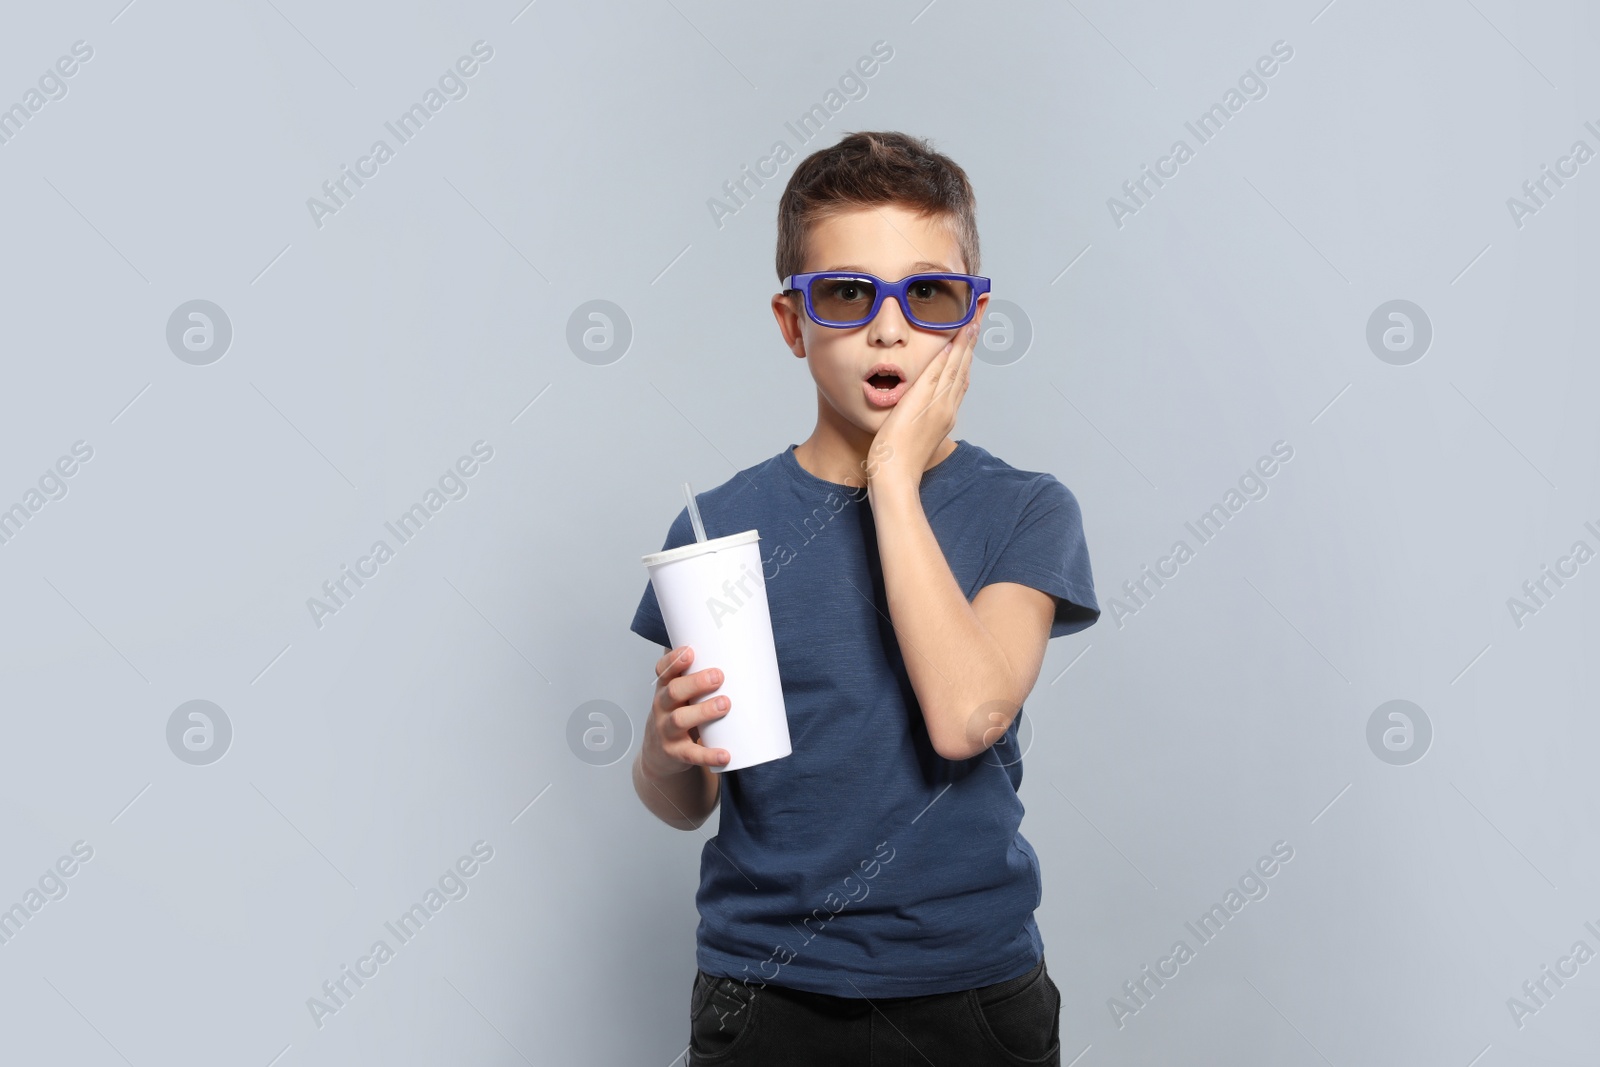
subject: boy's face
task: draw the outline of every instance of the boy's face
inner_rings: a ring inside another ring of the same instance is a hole
[[[842,420],[873,436],[894,409],[870,403],[864,384],[876,364],[892,363],[903,373],[906,386],[918,379],[956,330],[927,330],[908,322],[898,301],[885,298],[875,319],[856,328],[838,329],[818,325],[806,315],[801,293],[774,295],[771,305],[786,344],[797,357],[806,358],[820,394]],[[818,222],[809,230],[807,260],[801,271],[859,270],[889,281],[925,271],[968,272],[955,239],[938,218],[923,218],[900,206],[891,204],[852,210]],[[980,295],[975,320],[980,321],[990,295]]]

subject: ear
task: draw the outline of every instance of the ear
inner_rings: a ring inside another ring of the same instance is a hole
[[[796,308],[795,302],[800,298],[798,294],[777,293],[772,297],[771,304],[773,312],[785,344],[797,358],[805,358],[806,354],[800,322],[800,313]]]

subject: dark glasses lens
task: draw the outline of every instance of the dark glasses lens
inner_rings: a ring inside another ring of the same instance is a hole
[[[972,286],[969,282],[945,278],[912,278],[907,288],[908,313],[913,317],[927,323],[946,324],[960,321],[966,314],[972,300]]]
[[[811,306],[818,317],[835,322],[854,322],[866,320],[875,300],[876,286],[871,280],[847,275],[818,277],[811,282],[810,289]]]

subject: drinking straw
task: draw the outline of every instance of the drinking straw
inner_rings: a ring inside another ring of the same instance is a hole
[[[703,542],[707,540],[705,529],[689,482],[683,482],[683,488],[687,501],[687,508],[696,538],[697,542]]]

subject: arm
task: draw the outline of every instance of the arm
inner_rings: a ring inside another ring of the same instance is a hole
[[[917,484],[904,480],[868,483],[892,622],[935,751],[945,759],[958,760],[978,755],[1002,736],[1037,681],[1055,612],[1053,596],[1020,583],[997,582],[982,588],[969,605],[954,577],[923,511]]]
[[[633,762],[633,784],[636,792],[648,810],[667,825],[684,830],[696,829],[704,823],[719,802],[720,792],[719,776],[706,767],[685,765],[682,771],[663,778],[655,778],[644,766],[642,752]]]
[[[698,726],[726,714],[727,697],[695,702],[722,684],[722,671],[713,668],[686,674],[695,652],[687,645],[676,650],[666,649],[655,665],[656,678],[655,691],[638,754],[632,766],[634,789],[649,811],[670,826],[686,830],[697,829],[709,816],[720,798],[719,776],[710,769],[710,764],[728,762],[726,750],[708,748],[700,743]]]

